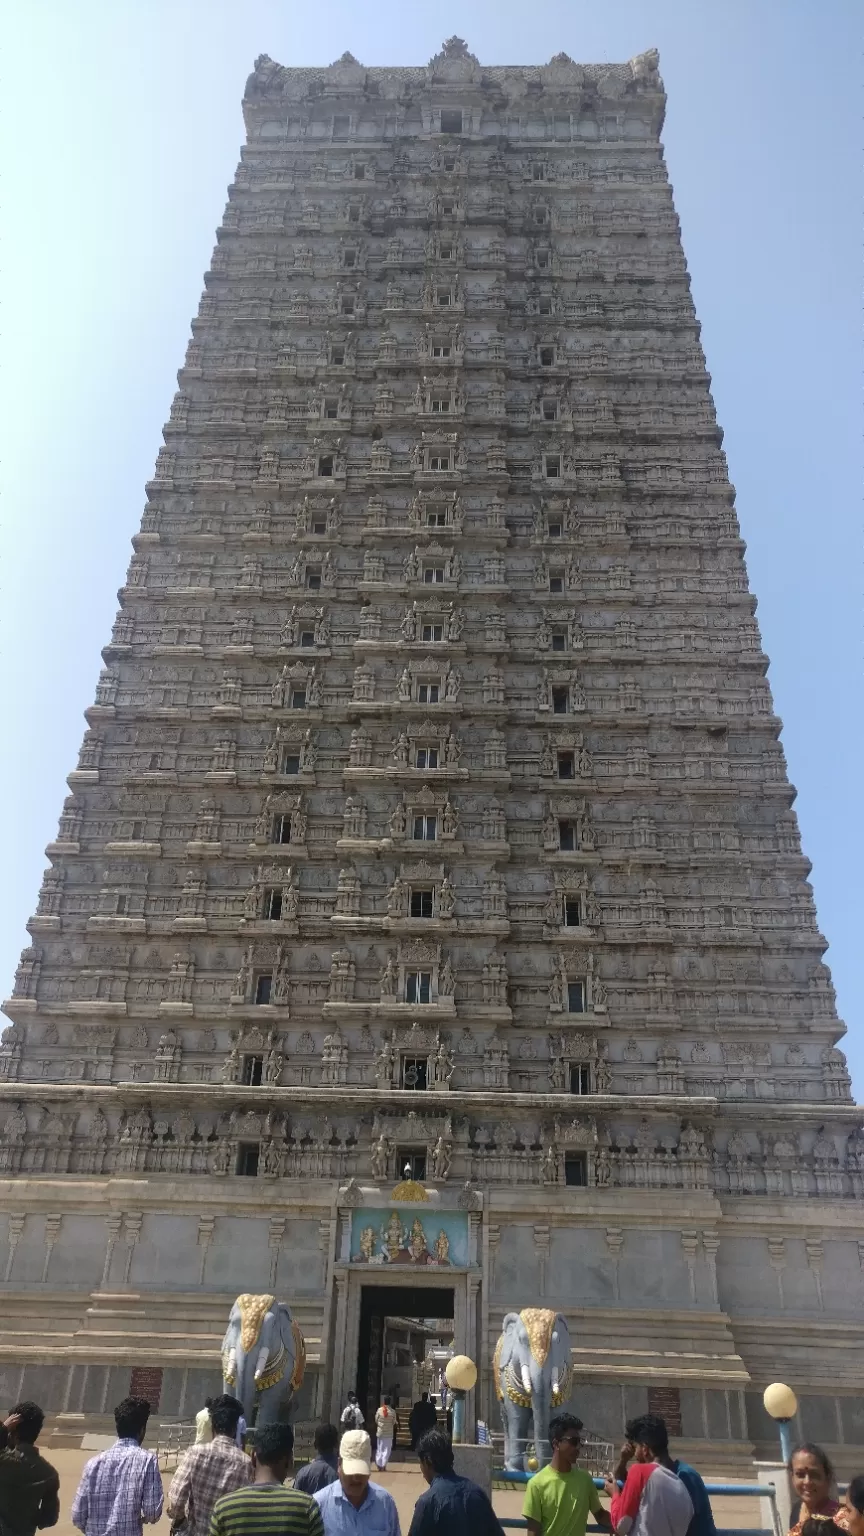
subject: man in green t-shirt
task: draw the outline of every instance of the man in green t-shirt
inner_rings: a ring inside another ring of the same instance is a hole
[[[593,1514],[598,1525],[605,1530],[612,1530],[610,1514],[603,1506],[591,1475],[576,1465],[581,1443],[582,1422],[571,1413],[559,1413],[550,1420],[549,1437],[552,1450],[552,1460],[529,1481],[526,1487],[522,1515],[527,1521],[529,1536],[585,1536],[589,1512]]]

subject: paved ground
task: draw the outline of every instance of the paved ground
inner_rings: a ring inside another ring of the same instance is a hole
[[[71,1506],[82,1468],[93,1452],[71,1449],[46,1449],[46,1454],[60,1475],[60,1519],[55,1531],[57,1536],[76,1536],[70,1517]],[[416,1500],[426,1486],[414,1462],[392,1462],[385,1473],[376,1475],[376,1480],[391,1491],[397,1503],[403,1533],[407,1533]],[[760,1524],[758,1500],[719,1498],[712,1501],[717,1526],[729,1528],[757,1528]],[[495,1491],[493,1495],[494,1510],[502,1517],[518,1517],[521,1513],[522,1494],[518,1491]],[[158,1525],[144,1529],[155,1536],[169,1536],[169,1522],[164,1514]],[[162,1475],[166,1490],[170,1482],[171,1472]]]

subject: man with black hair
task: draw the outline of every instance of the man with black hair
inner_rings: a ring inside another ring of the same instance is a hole
[[[522,1513],[528,1524],[529,1536],[585,1536],[589,1512],[593,1514],[598,1525],[607,1530],[612,1529],[609,1513],[602,1505],[591,1474],[576,1465],[581,1444],[582,1421],[570,1413],[560,1412],[552,1417],[549,1424],[549,1438],[552,1450],[551,1461],[527,1483]]]
[[[34,1447],[44,1421],[44,1413],[36,1403],[25,1401],[15,1406],[0,1427],[0,1536],[36,1536],[34,1531],[55,1525],[59,1517],[59,1479],[56,1471]]]
[[[317,1456],[294,1477],[294,1489],[312,1495],[338,1480],[338,1459],[339,1431],[335,1425],[327,1423],[318,1425],[314,1434],[314,1446]]]
[[[246,1486],[219,1499],[213,1509],[209,1536],[325,1536],[321,1516],[315,1500],[306,1494],[283,1486],[292,1466],[294,1439],[293,1429],[289,1423],[275,1423],[256,1430],[251,1458],[255,1479]]]
[[[71,1518],[73,1524],[87,1536],[143,1536],[143,1523],[155,1523],[160,1519],[163,1507],[163,1489],[156,1455],[142,1448],[150,1412],[150,1402],[140,1397],[127,1397],[113,1410],[118,1439],[115,1444],[86,1463],[72,1507]]]
[[[420,1399],[413,1406],[409,1415],[409,1430],[411,1438],[411,1449],[416,1450],[420,1439],[430,1431],[435,1429],[437,1424],[437,1415],[435,1405],[430,1399],[429,1391],[424,1391]]]
[[[503,1530],[483,1489],[473,1481],[455,1473],[452,1443],[438,1429],[428,1431],[421,1436],[417,1448],[421,1471],[429,1487],[417,1500],[408,1536],[503,1536]]]
[[[168,1493],[167,1506],[169,1517],[175,1522],[186,1520],[186,1536],[208,1536],[212,1511],[218,1499],[246,1485],[252,1478],[252,1462],[236,1444],[236,1431],[242,1412],[242,1404],[231,1395],[225,1394],[212,1400],[210,1412],[213,1436],[209,1443],[195,1444],[188,1449],[174,1476]]]
[[[625,1428],[625,1439],[613,1477],[607,1480],[606,1489],[612,1500],[611,1513],[616,1536],[684,1536],[716,1536],[710,1502],[701,1477],[689,1464],[673,1460],[669,1454],[668,1433],[665,1421],[657,1415],[647,1414],[629,1421]]]

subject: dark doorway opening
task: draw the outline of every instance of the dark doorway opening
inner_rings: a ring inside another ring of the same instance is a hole
[[[396,1334],[412,1337],[411,1330],[403,1325],[416,1322],[414,1349],[424,1332],[431,1341],[437,1331],[446,1339],[448,1332],[451,1340],[454,1314],[454,1290],[448,1287],[412,1286],[364,1286],[361,1298],[356,1387],[359,1402],[366,1418],[366,1429],[374,1437],[375,1415],[384,1392],[388,1392],[395,1381],[399,1381],[399,1418],[406,1417],[411,1405],[411,1392],[403,1363],[399,1368],[385,1358],[386,1340]],[[434,1326],[436,1320],[449,1326],[436,1330]]]

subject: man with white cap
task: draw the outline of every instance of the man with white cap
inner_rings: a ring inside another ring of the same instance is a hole
[[[371,1443],[369,1435],[364,1430],[350,1430],[343,1435],[339,1446],[338,1480],[314,1495],[322,1516],[325,1536],[401,1536],[397,1507],[393,1498],[387,1490],[371,1481]]]

